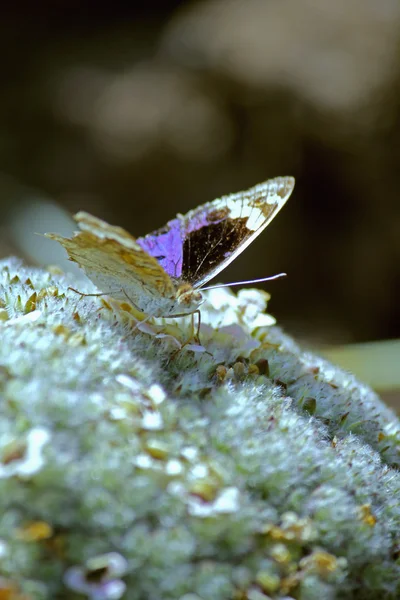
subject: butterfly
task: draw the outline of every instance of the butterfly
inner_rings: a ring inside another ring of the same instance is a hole
[[[70,239],[51,233],[44,235],[62,244],[67,251],[70,260],[76,262],[101,292],[121,301],[129,301],[135,308],[151,317],[177,317],[196,313],[204,300],[201,291],[205,284],[230,264],[267,226],[289,198],[294,186],[294,179],[290,177],[278,177],[257,185],[245,191],[221,197],[191,210],[185,215],[179,214],[163,227],[143,237],[135,238],[121,227],[111,225],[85,212],[78,212],[74,217],[80,230]]]

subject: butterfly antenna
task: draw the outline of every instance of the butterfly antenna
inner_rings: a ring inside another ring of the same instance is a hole
[[[220,284],[214,286],[202,287],[201,289],[202,291],[226,287],[242,285],[258,283],[274,280],[283,277],[287,275],[286,273],[281,273],[276,275],[263,278],[243,281]]]

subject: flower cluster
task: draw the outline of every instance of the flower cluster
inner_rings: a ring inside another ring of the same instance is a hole
[[[67,286],[90,291],[90,286],[44,270],[27,268],[16,260],[0,263],[0,517],[0,595],[15,600],[70,599],[74,593],[92,600],[191,600],[353,598],[390,599],[400,596],[399,535],[400,528],[399,421],[369,388],[334,366],[302,350],[275,326],[273,318],[264,313],[268,296],[255,290],[240,291],[210,290],[202,310],[201,345],[193,342],[190,318],[172,322],[155,321],[138,328],[141,317],[128,306],[109,299],[80,297]]]

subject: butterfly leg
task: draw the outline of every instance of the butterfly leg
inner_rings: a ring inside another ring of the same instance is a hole
[[[128,295],[125,290],[126,289],[121,289],[121,290],[126,297],[128,301],[138,312],[142,312],[135,304],[132,300]]]
[[[194,333],[194,315],[197,314],[198,318],[197,328],[196,332],[193,337],[196,342],[200,345],[201,345],[200,338],[201,315],[201,313],[199,309],[192,313],[192,330]]]
[[[68,289],[74,292],[80,296],[79,300],[77,302],[76,306],[83,297],[98,297],[106,295],[109,295],[105,293],[92,293],[88,294],[81,292],[78,290],[70,286],[69,285]]]
[[[109,294],[105,293],[91,293],[89,294],[81,292],[70,286],[69,285],[68,289],[76,293],[82,297],[98,297],[106,295],[110,295]]]
[[[197,310],[191,313],[191,317],[192,335],[187,341],[183,343],[181,347],[172,354],[171,360],[174,360],[178,354],[182,351],[184,347],[190,344],[192,339],[198,344],[202,346],[200,338],[201,314],[201,310]],[[185,317],[189,316],[185,313],[182,314],[170,315],[172,317]],[[197,313],[198,319],[197,326],[195,332],[195,326],[194,317]],[[205,349],[205,353],[213,357],[212,353]]]
[[[198,344],[201,345],[200,336],[201,315],[200,310],[197,310],[192,313],[190,313],[191,318],[192,336],[193,340]],[[177,314],[169,315],[168,318],[181,318],[189,316],[187,313],[181,313]],[[195,328],[194,323],[194,315],[197,314],[198,316],[198,322],[196,330],[196,333],[194,333]],[[189,339],[184,345],[190,344],[190,340]]]

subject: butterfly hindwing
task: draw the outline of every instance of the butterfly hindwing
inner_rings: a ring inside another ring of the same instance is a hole
[[[61,243],[67,251],[70,259],[75,262],[84,270],[86,274],[101,291],[121,300],[126,300],[127,296],[136,299],[143,295],[154,296],[166,296],[174,294],[174,287],[170,278],[154,257],[143,250],[129,233],[119,227],[110,226],[105,222],[84,212],[80,212],[74,217],[82,231],[70,239],[53,234],[47,234],[47,236]]]

